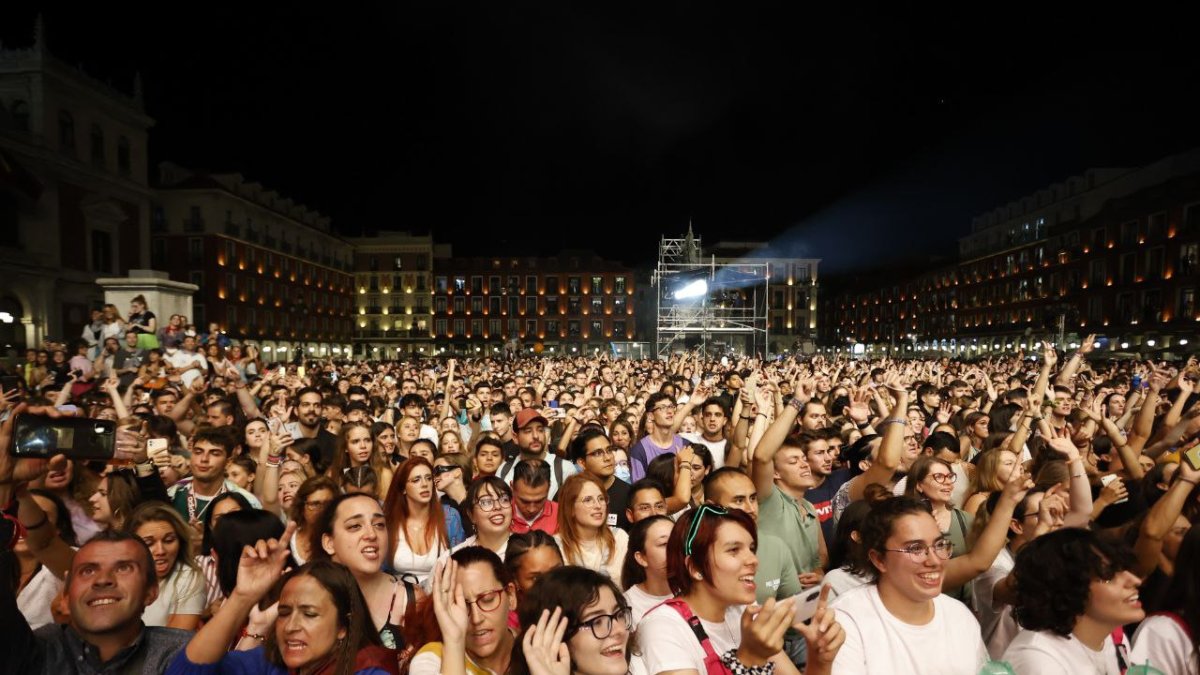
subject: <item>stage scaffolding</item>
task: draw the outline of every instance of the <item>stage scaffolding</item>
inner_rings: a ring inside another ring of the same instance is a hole
[[[714,256],[704,261],[699,237],[694,236],[690,228],[683,238],[661,238],[657,265],[650,282],[656,289],[656,335],[655,350],[659,359],[666,359],[674,352],[688,350],[698,346],[707,354],[717,357],[733,354],[752,356],[761,354],[766,357],[769,333],[769,265],[765,263],[717,263]],[[707,292],[695,298],[680,300],[674,299],[674,292],[680,285],[704,278],[707,284]]]

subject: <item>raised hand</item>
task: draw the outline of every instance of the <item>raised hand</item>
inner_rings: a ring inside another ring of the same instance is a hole
[[[458,563],[450,559],[438,563],[434,573],[432,584],[432,598],[435,615],[445,643],[455,645],[464,645],[466,633],[469,625],[469,610],[461,587],[458,582]]]
[[[233,592],[256,603],[267,593],[282,574],[284,565],[290,552],[289,543],[297,528],[295,521],[289,522],[282,536],[278,539],[259,540],[253,545],[248,545],[243,548],[237,571],[236,584]]]
[[[1097,499],[1108,504],[1113,504],[1122,500],[1128,497],[1128,491],[1123,481],[1119,479],[1109,481],[1105,486],[1101,489]]]
[[[939,407],[936,417],[938,423],[943,425],[948,424],[952,415],[952,407],[949,401],[944,401]]]
[[[556,607],[552,613],[547,610],[543,610],[536,625],[530,627],[523,638],[523,653],[531,675],[569,675],[571,671],[571,658],[569,650],[563,639],[570,621],[563,615],[560,607]]]
[[[804,637],[808,645],[808,660],[831,665],[845,639],[845,631],[836,620],[836,612],[827,608],[827,601],[831,586],[826,585],[822,590],[816,611],[810,621],[796,623],[791,626]]]
[[[849,417],[857,424],[862,424],[867,422],[870,417],[870,412],[869,403],[872,397],[872,392],[868,389],[860,389],[854,393],[848,411]]]
[[[1043,358],[1045,364],[1052,368],[1057,364],[1058,360],[1057,350],[1048,342],[1043,342]]]
[[[1096,334],[1088,334],[1080,345],[1078,352],[1081,354],[1085,355],[1089,353],[1094,349],[1096,337]]]
[[[742,642],[738,649],[739,660],[750,666],[762,665],[782,649],[784,633],[792,625],[795,614],[794,601],[790,598],[778,602],[772,597],[759,610],[756,605],[748,605],[741,618]]]

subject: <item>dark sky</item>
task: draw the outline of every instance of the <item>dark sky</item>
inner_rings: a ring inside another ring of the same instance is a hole
[[[167,3],[117,11],[100,5],[44,10],[51,51],[128,90],[134,70],[142,71],[150,114],[158,120],[152,135],[152,159],[217,170],[234,170],[332,216],[337,229],[348,236],[383,229],[429,230],[461,254],[549,254],[563,247],[584,247],[636,264],[653,260],[659,235],[682,233],[691,218],[704,241],[762,239],[826,261],[825,271],[870,268],[928,254],[951,253],[974,215],[1091,166],[1136,165],[1199,144],[1197,56],[1183,16],[1095,15],[1095,5],[1064,8],[1044,3],[1003,15],[967,15],[960,4],[942,9],[818,7],[816,3],[759,4],[493,2],[470,5],[440,1],[416,3],[346,3],[282,9]],[[0,39],[10,46],[30,42],[35,8],[0,9]]]

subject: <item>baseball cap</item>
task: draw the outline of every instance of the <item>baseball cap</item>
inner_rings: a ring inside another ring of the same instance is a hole
[[[518,412],[515,417],[513,428],[519,430],[534,421],[540,421],[544,425],[548,425],[548,421],[537,409],[531,408],[525,408]]]

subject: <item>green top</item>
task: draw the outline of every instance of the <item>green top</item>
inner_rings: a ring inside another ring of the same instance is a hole
[[[755,576],[756,592],[756,602],[761,605],[771,598],[780,600],[795,596],[802,590],[791,554],[785,543],[776,536],[759,533],[757,556],[759,565]]]
[[[758,525],[760,534],[768,534],[777,537],[784,542],[791,553],[792,560],[798,574],[817,571],[821,568],[819,550],[820,521],[815,509],[808,501],[801,499],[797,500],[783,492],[773,484],[769,494],[760,497],[760,508]]]

